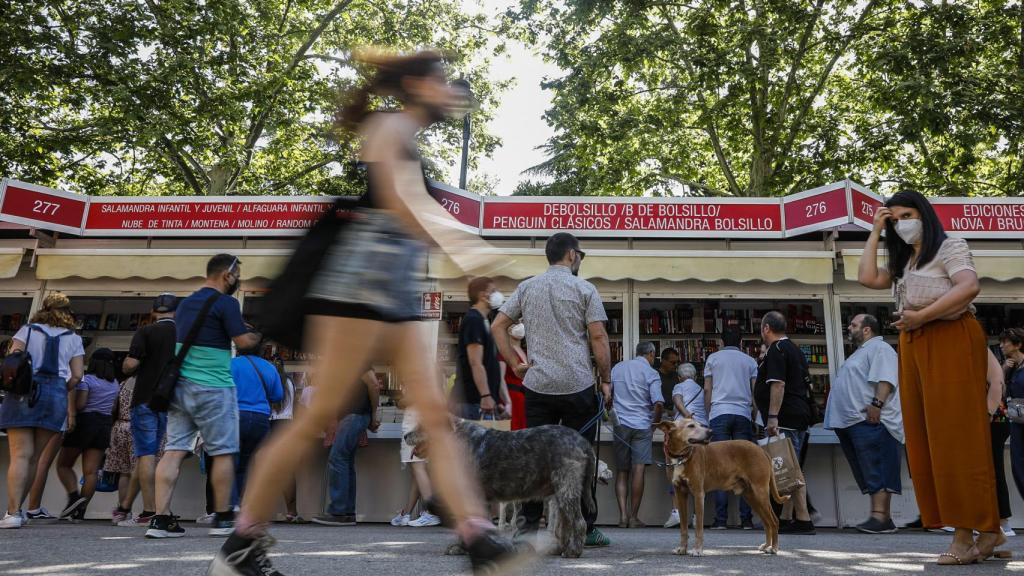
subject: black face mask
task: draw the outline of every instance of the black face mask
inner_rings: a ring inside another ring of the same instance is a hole
[[[236,278],[232,284],[228,285],[225,291],[225,294],[230,296],[236,293],[240,286],[240,279]]]

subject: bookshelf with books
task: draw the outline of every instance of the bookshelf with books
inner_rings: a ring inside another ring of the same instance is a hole
[[[70,296],[71,306],[87,352],[99,347],[107,347],[116,353],[128,351],[132,337],[137,329],[152,322],[151,314],[153,298],[143,296],[119,297],[85,296]]]
[[[7,341],[11,339],[20,327],[27,323],[32,303],[32,298],[18,298],[0,297],[0,357],[2,357],[8,346]]]
[[[727,329],[739,330],[741,337],[741,349],[753,358],[759,357],[761,341],[760,322],[764,314],[772,310],[780,310],[788,319],[787,333],[791,340],[800,347],[808,361],[815,400],[823,408],[829,389],[829,357],[823,301],[817,300],[708,300],[661,298],[640,299],[638,315],[639,341],[653,341],[658,353],[669,346],[680,353],[681,362],[693,364],[697,370],[697,381],[703,386],[703,369],[708,356],[722,348],[721,333]]]

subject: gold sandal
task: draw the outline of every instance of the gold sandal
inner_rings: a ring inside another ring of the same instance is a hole
[[[972,546],[968,551],[969,556],[963,558],[951,552],[947,552],[940,554],[938,559],[937,564],[941,566],[954,565],[968,565],[977,563],[981,560],[981,556],[976,547],[977,546]],[[952,561],[945,561],[948,557]],[[972,550],[974,554],[970,554]]]

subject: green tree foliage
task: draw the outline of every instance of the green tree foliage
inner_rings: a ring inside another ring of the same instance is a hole
[[[473,155],[488,154],[500,141],[485,130],[500,84],[486,78],[486,59],[481,56],[489,41],[482,16],[466,16],[458,0],[219,0],[215,2],[158,0],[45,0],[7,3],[0,32],[0,175],[97,194],[347,194],[358,188],[354,136],[331,129],[340,94],[355,84],[366,71],[349,63],[351,49],[372,44],[403,49],[434,47],[450,52],[452,71],[469,79],[482,108],[474,115]],[[458,159],[462,125],[455,123],[434,128],[423,139],[433,176]]]
[[[532,171],[542,179],[521,184],[518,194],[677,194],[754,196],[784,194],[848,176],[876,186],[910,183],[936,194],[1020,193],[1022,186],[1021,122],[1024,117],[1024,10],[1020,2],[998,1],[949,2],[876,0],[524,0],[508,17],[509,27],[527,40],[543,44],[546,56],[567,72],[546,84],[555,97],[546,117],[557,133],[547,144],[548,160]]]

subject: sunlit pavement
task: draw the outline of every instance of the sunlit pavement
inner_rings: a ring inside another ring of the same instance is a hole
[[[706,531],[706,556],[699,558],[674,556],[670,551],[677,545],[678,531],[650,528],[636,530],[605,529],[615,545],[608,548],[586,551],[581,559],[541,558],[529,572],[534,574],[625,575],[747,574],[828,575],[937,573],[992,574],[1003,571],[1024,572],[1024,553],[1014,562],[987,562],[979,566],[941,569],[931,564],[948,542],[950,536],[910,532],[887,536],[860,535],[851,531],[822,531],[814,537],[782,537],[782,554],[773,558],[755,552],[763,536],[762,532]],[[206,530],[186,523],[186,538],[155,541],[143,539],[144,529],[119,528],[96,522],[73,525],[35,525],[18,530],[0,532],[0,575],[94,576],[99,575],[201,575],[221,540],[206,537]],[[280,542],[273,555],[276,566],[288,576],[309,576],[346,574],[380,576],[466,573],[466,559],[442,555],[452,536],[440,528],[397,528],[377,524],[340,528],[313,526],[275,526],[273,532]],[[1017,554],[1023,551],[1024,537],[1010,539],[1007,548]]]

